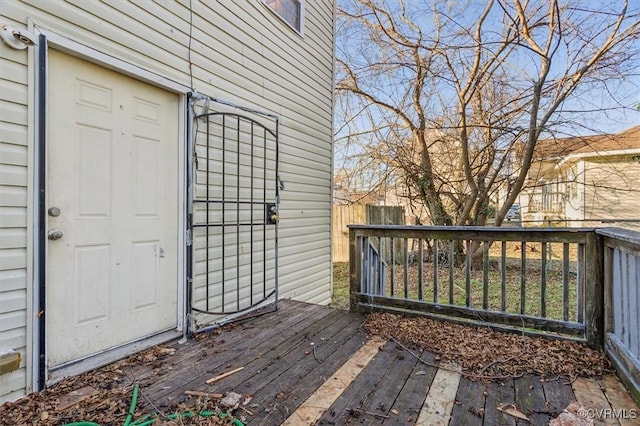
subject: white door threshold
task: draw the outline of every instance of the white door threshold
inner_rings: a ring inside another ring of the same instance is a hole
[[[183,333],[174,329],[156,334],[91,355],[84,358],[65,363],[49,369],[46,385],[50,386],[62,380],[67,377],[72,377],[112,363],[133,354],[163,343],[182,337]]]

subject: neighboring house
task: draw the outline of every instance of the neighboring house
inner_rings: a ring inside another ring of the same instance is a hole
[[[640,211],[637,206],[640,195],[640,125],[617,134],[552,139],[539,141],[528,177],[527,189],[521,193],[520,198],[523,222],[532,226],[543,226],[553,224],[576,227],[583,226],[607,226],[606,223],[615,223],[615,226],[635,228],[640,227]]]
[[[4,40],[0,44],[0,361],[8,372],[0,375],[0,403],[161,341],[166,341],[277,297],[329,304],[331,288],[331,193],[334,0],[80,2],[3,0],[0,4],[0,23]]]

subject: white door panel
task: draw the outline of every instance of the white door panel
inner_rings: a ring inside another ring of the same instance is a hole
[[[52,50],[49,56],[48,165],[48,207],[60,208],[60,216],[48,216],[48,228],[62,231],[62,238],[47,243],[47,353],[49,368],[177,326],[178,202],[178,135],[179,101],[177,95],[74,57]]]

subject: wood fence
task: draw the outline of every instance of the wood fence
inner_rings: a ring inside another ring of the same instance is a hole
[[[349,205],[333,205],[332,232],[332,258],[333,262],[349,262],[349,234],[348,225],[355,224],[398,225],[404,225],[404,208],[400,206],[380,206],[360,204],[353,204]],[[381,249],[383,250],[391,250],[391,247]]]

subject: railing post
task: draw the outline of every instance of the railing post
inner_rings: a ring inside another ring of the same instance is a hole
[[[602,348],[604,343],[604,250],[602,237],[594,232],[589,232],[587,236],[587,241],[584,252],[584,257],[578,261],[584,263],[584,307],[585,337],[589,346],[595,348]]]
[[[613,249],[609,247],[607,239],[609,238],[604,236],[603,243],[603,253],[604,265],[603,275],[604,283],[603,281],[604,289],[604,329],[605,339],[607,333],[615,333],[614,318],[614,293],[613,273],[614,275],[613,266]]]
[[[356,235],[356,230],[350,227],[349,228],[349,266],[350,286],[349,284],[350,311],[355,312],[360,311],[357,296],[361,288],[361,281],[362,273],[361,269],[362,263],[361,259],[362,257],[362,244],[360,244]]]

